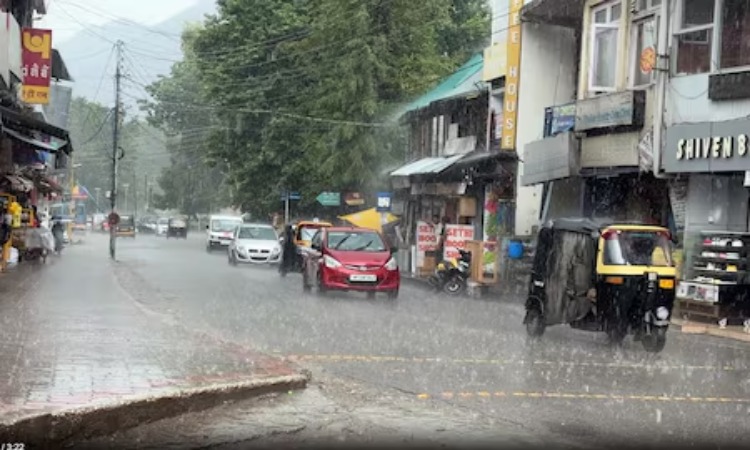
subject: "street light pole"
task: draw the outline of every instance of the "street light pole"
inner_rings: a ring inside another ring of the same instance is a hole
[[[115,97],[113,133],[112,164],[112,186],[110,195],[111,211],[113,217],[115,214],[116,208],[117,186],[118,162],[120,157],[119,146],[120,118],[120,112],[121,70],[122,57],[121,53],[123,42],[118,40],[116,44],[117,58],[116,63],[115,86]],[[116,260],[116,235],[115,228],[117,227],[110,223],[110,258]]]

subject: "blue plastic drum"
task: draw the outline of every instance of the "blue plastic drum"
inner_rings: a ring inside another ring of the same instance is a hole
[[[508,244],[508,257],[511,259],[522,259],[524,251],[524,247],[522,242],[517,240],[511,240]]]

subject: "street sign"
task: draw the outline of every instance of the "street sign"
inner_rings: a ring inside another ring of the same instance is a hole
[[[326,206],[340,206],[341,200],[341,196],[339,192],[323,192],[317,196],[316,199],[321,205]]]
[[[378,212],[391,212],[392,196],[390,192],[377,192],[377,201],[376,208]]]
[[[281,200],[283,201],[290,200],[301,200],[301,197],[300,193],[296,192],[282,192],[281,196]]]

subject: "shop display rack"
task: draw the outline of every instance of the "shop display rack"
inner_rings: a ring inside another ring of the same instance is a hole
[[[691,265],[686,268],[687,278],[680,282],[676,293],[678,309],[685,317],[696,316],[707,317],[713,319],[745,319],[749,311],[748,287],[750,280],[750,233],[706,231],[700,233],[700,239],[696,246]]]

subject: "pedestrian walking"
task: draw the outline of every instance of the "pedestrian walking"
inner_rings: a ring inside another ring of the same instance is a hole
[[[278,270],[283,278],[288,272],[294,270],[296,263],[297,255],[296,246],[294,242],[294,236],[293,227],[290,223],[285,226],[284,241],[282,255],[282,259]]]

